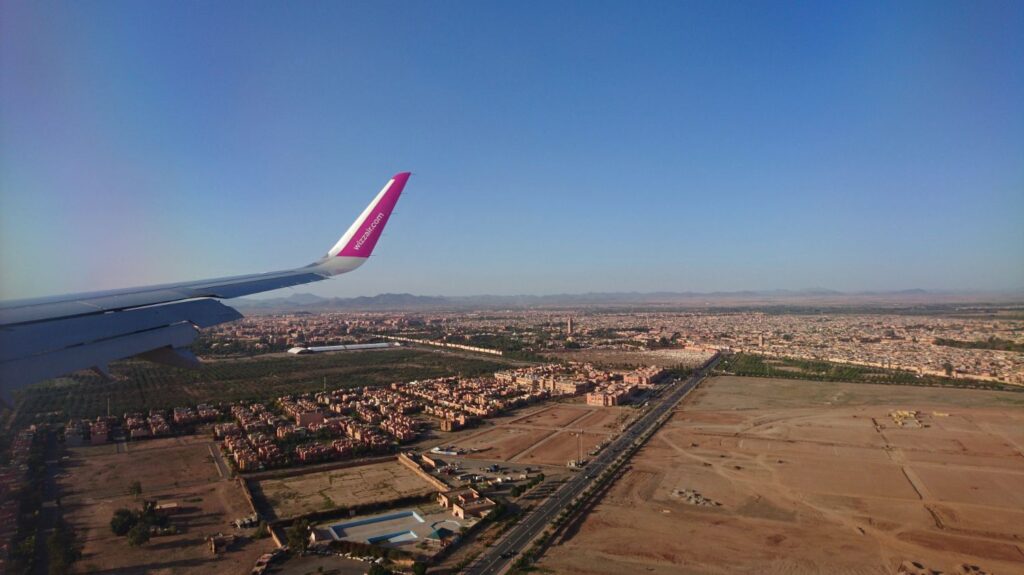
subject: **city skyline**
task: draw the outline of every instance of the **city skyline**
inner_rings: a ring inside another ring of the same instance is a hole
[[[1024,132],[1024,2],[947,0],[839,3],[580,0],[504,2],[150,0],[0,1],[0,487],[0,573],[284,573],[620,575],[627,572],[984,574],[1018,572],[1024,547]]]
[[[1024,290],[1024,177],[1020,169],[1024,148],[1024,79],[1019,72],[1024,11],[1018,4],[911,3],[890,11],[875,3],[852,6],[661,5],[537,6],[523,10],[478,4],[447,12],[411,3],[363,5],[322,4],[302,13],[271,7],[237,18],[242,5],[225,3],[182,10],[168,4],[90,6],[5,3],[2,9],[0,112],[0,298],[20,298],[280,269],[312,261],[341,233],[382,179],[401,170],[414,172],[408,192],[371,263],[357,274],[299,291],[343,297],[393,292],[440,295],[752,290],[826,288],[852,292],[893,290],[1014,291]]]

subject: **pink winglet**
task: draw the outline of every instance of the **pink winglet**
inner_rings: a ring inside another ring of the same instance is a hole
[[[411,173],[404,172],[395,175],[376,204],[372,206],[366,216],[360,223],[360,228],[336,256],[357,257],[369,257],[373,250]]]

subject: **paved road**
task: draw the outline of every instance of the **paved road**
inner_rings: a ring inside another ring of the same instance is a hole
[[[229,467],[223,459],[221,451],[217,442],[212,441],[208,443],[208,449],[213,459],[222,480],[227,480],[231,478],[231,473]]]
[[[465,572],[470,575],[489,575],[503,572],[520,552],[535,538],[539,535],[558,514],[563,509],[579,495],[628,448],[660,423],[660,418],[674,408],[697,384],[718,361],[717,355],[712,361],[684,382],[675,382],[657,399],[651,408],[625,432],[617,438],[581,471],[563,485],[560,489],[508,531],[503,539],[488,549]]]

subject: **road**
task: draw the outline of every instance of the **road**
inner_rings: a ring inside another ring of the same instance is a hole
[[[213,459],[218,471],[218,473],[223,480],[227,480],[231,478],[231,473],[230,469],[224,460],[218,443],[212,441],[208,443],[208,449]]]
[[[42,502],[38,517],[33,574],[44,575],[49,573],[50,560],[47,541],[61,515],[61,510],[58,504],[60,491],[57,482],[57,476],[61,471],[60,458],[62,451],[61,444],[58,443],[56,433],[44,426],[46,444],[44,454],[45,469],[41,478],[42,484]]]
[[[717,356],[684,382],[676,381],[658,398],[653,406],[625,432],[617,438],[583,469],[551,496],[511,528],[502,539],[484,552],[465,572],[470,575],[488,575],[502,573],[522,550],[545,529],[550,522],[570,503],[579,495],[625,451],[648,432],[660,425],[660,419],[676,406],[706,375],[719,360]]]

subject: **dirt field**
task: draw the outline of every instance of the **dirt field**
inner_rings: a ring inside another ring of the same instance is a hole
[[[255,496],[262,496],[278,518],[289,518],[313,512],[335,508],[389,501],[408,496],[427,495],[437,490],[408,468],[395,461],[380,463],[305,474],[276,479],[268,479],[252,482],[251,487]]]
[[[596,408],[587,416],[574,422],[572,427],[594,432],[618,432],[626,417],[632,415],[632,410],[620,407],[603,407]]]
[[[482,458],[490,460],[501,460],[506,461],[554,433],[551,429],[540,429],[509,426],[500,426],[470,437],[465,438],[455,444],[460,448],[480,450],[478,454],[470,458]]]
[[[72,448],[73,461],[68,463],[75,482],[63,491],[68,494],[82,494],[93,498],[124,495],[133,481],[140,481],[145,494],[169,488],[214,482],[220,478],[208,447],[210,441],[207,437],[191,436],[189,437],[148,440],[119,445],[111,444]]]
[[[248,532],[236,530],[227,523],[252,512],[239,487],[233,480],[222,480],[208,450],[208,439],[199,436],[179,439],[158,439],[128,444],[127,453],[113,444],[70,449],[65,476],[60,480],[65,516],[78,531],[84,544],[83,557],[76,565],[78,573],[145,573],[158,575],[177,573],[245,573],[251,568],[258,556],[274,547],[270,540],[243,540],[227,553],[215,559],[210,553],[205,541],[208,536],[221,532],[243,535]],[[171,517],[171,523],[183,531],[177,535],[156,537],[140,548],[129,547],[126,538],[114,536],[109,526],[112,513],[119,508],[139,508],[142,499],[177,502],[182,509]],[[143,491],[140,499],[127,494],[131,481],[140,481]]]
[[[607,438],[608,434],[583,433],[581,443],[578,438],[576,432],[560,431],[536,446],[513,459],[517,463],[557,465],[565,465],[568,461],[579,457],[580,445],[582,442],[582,457],[588,458],[588,452]]]
[[[617,435],[626,418],[635,416],[635,410],[627,407],[597,407],[579,403],[572,404],[556,403],[527,413],[502,420],[494,420],[494,427],[448,440],[442,445],[454,445],[460,448],[479,451],[462,455],[460,459],[484,461],[503,461],[551,466],[564,470],[567,461],[578,458],[578,442],[574,434],[582,430],[584,456],[598,444],[610,436]]]
[[[527,416],[513,420],[512,423],[522,425],[532,425],[562,427],[574,422],[589,414],[591,410],[583,406],[575,406],[555,404],[550,407],[539,411]]]
[[[894,574],[901,561],[910,560],[950,573],[964,563],[975,564],[993,574],[1024,573],[1024,453],[1020,436],[1024,427],[1024,397],[1015,393],[724,377],[711,380],[696,392],[631,462],[631,466],[579,525],[568,530],[545,555],[539,566],[557,573],[821,573],[823,572]],[[924,428],[900,428],[889,415],[895,409],[919,410]],[[692,488],[721,506],[692,506],[676,491]]]

